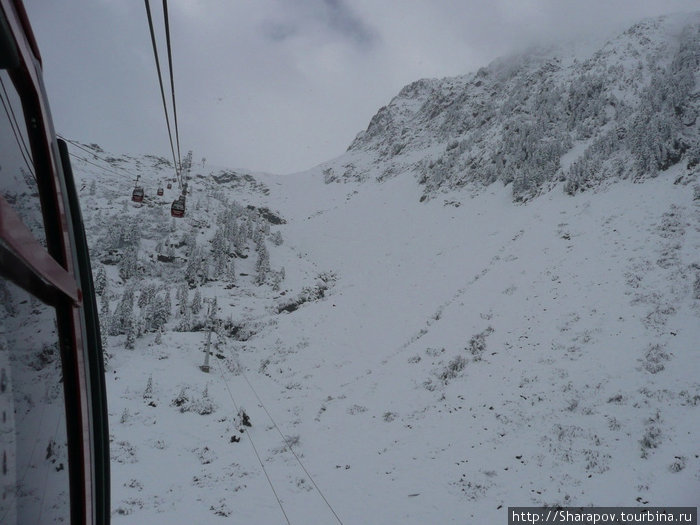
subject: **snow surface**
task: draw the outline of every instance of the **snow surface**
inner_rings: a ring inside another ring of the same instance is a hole
[[[201,246],[213,233],[213,221],[227,199],[272,209],[288,222],[270,227],[283,235],[283,245],[268,244],[272,269],[286,268],[280,291],[253,282],[255,252],[236,260],[236,287],[212,280],[201,288],[202,295],[218,298],[218,318],[238,322],[247,336],[215,338],[210,374],[200,371],[207,332],[175,332],[176,318],[171,319],[159,345],[151,332],[137,338],[134,350],[124,349],[124,336],[108,337],[107,380],[111,437],[113,522],[117,524],[286,523],[300,524],[338,523],[351,524],[506,523],[508,505],[697,505],[700,500],[700,353],[700,207],[687,180],[678,185],[673,170],[638,185],[624,180],[598,192],[566,196],[559,187],[525,205],[513,205],[510,188],[497,182],[475,197],[457,191],[420,204],[421,188],[412,176],[397,176],[382,182],[325,184],[321,168],[291,176],[255,175],[258,185],[217,184],[210,175],[215,168],[195,166],[187,217],[171,228],[167,210],[176,190],[140,205],[129,202],[131,182],[76,160],[85,223],[93,247],[111,220],[136,217],[145,225],[139,258],[149,261],[159,240],[179,233],[194,232]],[[148,196],[165,174],[141,159],[123,158],[115,167],[140,173]],[[289,313],[278,308],[307,288],[323,285],[326,292]],[[194,404],[212,402],[213,413],[183,412],[172,402],[183,390]],[[94,269],[106,267],[111,291],[118,295],[123,286],[113,265],[102,264],[93,249]],[[174,288],[182,281],[182,267],[165,265],[159,282]],[[238,408],[249,414],[252,427],[243,426]],[[101,181],[92,197],[88,188],[94,178]],[[144,396],[150,377],[153,391]]]

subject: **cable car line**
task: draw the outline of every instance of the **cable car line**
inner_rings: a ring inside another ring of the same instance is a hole
[[[73,153],[69,153],[70,156],[77,159],[92,165],[104,171],[110,172],[121,177],[125,174],[129,176],[137,176],[125,170],[122,174],[114,169],[104,166],[95,163],[86,158],[85,158]]]
[[[83,146],[77,142],[57,134],[57,137],[86,152],[103,162],[109,165],[110,167],[101,166],[92,162],[86,158],[84,158],[72,153],[69,154],[75,158],[83,161],[92,165],[121,176],[124,173],[130,176],[134,177],[138,176],[123,168],[114,168],[108,160],[98,155],[93,151]],[[122,170],[123,173],[119,173],[116,169]]]
[[[169,19],[167,0],[163,0],[162,4],[165,29],[169,71],[175,133],[175,137],[177,145],[177,157],[173,141],[173,135],[168,112],[156,42],[152,15],[149,0],[144,0],[146,9],[153,50],[158,76],[161,95],[166,121],[167,128],[175,169],[176,181],[182,194],[171,204],[171,216],[180,218],[185,216],[186,201],[185,198],[187,191],[187,182],[183,179],[178,125],[174,84],[172,53]]]
[[[20,150],[21,155],[32,177],[36,182],[36,176],[34,172],[32,157],[24,140],[24,137],[19,130],[21,129],[18,123],[3,81],[0,77],[0,85],[4,94],[4,98],[0,93],[0,100],[7,116],[14,136]]]
[[[14,134],[20,148],[21,153],[33,176],[34,176],[33,169],[33,163],[32,156],[22,134],[18,132],[21,128],[18,122],[12,106],[10,102],[10,98],[5,87],[4,82],[0,76],[0,85],[3,91],[8,108],[5,109],[6,113],[9,107],[11,118],[10,123]],[[6,104],[3,100],[3,106]],[[10,118],[9,114],[7,118]],[[28,165],[31,164],[31,167]]]
[[[259,454],[255,446],[250,432],[245,432],[249,439],[252,447],[259,463],[265,475],[273,493],[288,525],[292,525],[285,511],[281,501],[266,470]],[[240,413],[239,407],[236,403],[228,382],[224,374],[224,372],[218,360],[215,360],[219,369],[221,377],[225,385],[234,406],[236,413]]]
[[[167,5],[167,0],[163,0],[163,5],[165,29],[167,47],[168,59],[170,78],[172,101],[174,121],[175,134],[177,150],[178,170],[179,172],[181,169],[181,155],[179,139],[179,131],[176,107],[176,102],[174,86],[172,55],[169,20]]]
[[[71,157],[75,158],[105,171],[109,171],[114,174],[120,176],[124,175],[108,168],[95,163],[85,158],[75,154],[71,153],[69,153]],[[131,174],[126,173],[129,175]]]
[[[178,169],[179,165],[175,153],[175,149],[173,143],[172,133],[170,123],[164,91],[162,76],[155,37],[154,29],[149,0],[144,0],[146,9],[153,50],[155,59],[161,94],[169,139],[174,162],[175,166],[176,174],[179,184],[181,185]]]
[[[248,379],[244,371],[241,368],[241,374],[262,407],[267,414],[273,425],[282,438],[287,447],[290,451],[317,491],[340,525],[343,525],[343,523],[318,486],[313,478],[294,451],[287,437],[283,434],[272,416],[264,404],[254,388]]]
[[[57,133],[57,137],[88,153],[92,155],[98,159],[109,164],[111,163],[105,158],[99,156],[95,151],[88,148],[84,146],[80,143],[76,141],[67,138]]]

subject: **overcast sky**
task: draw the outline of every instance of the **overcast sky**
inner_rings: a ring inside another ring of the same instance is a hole
[[[298,172],[340,155],[378,109],[390,101],[404,85],[420,78],[452,76],[474,71],[494,59],[534,44],[615,32],[646,16],[700,9],[699,0],[169,0],[175,83],[182,154],[193,149],[195,159],[232,167],[283,173]],[[57,131],[69,138],[101,144],[105,149],[120,153],[154,153],[171,157],[144,4],[141,0],[24,0],[43,56],[45,79]],[[150,1],[160,42],[162,68],[166,62],[161,0]]]

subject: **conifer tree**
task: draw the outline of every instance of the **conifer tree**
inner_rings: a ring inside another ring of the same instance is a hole
[[[186,283],[182,283],[177,289],[176,294],[177,308],[177,312],[178,316],[183,316],[188,308],[189,293],[189,289]]]
[[[261,286],[266,281],[267,275],[270,269],[269,254],[263,237],[261,236],[257,244],[256,248],[258,255],[258,259],[256,263],[256,283]]]
[[[126,333],[127,326],[131,323],[133,329],[133,312],[134,294],[133,289],[129,286],[127,286],[124,291],[121,299],[111,319],[109,334],[112,335],[117,335]]]
[[[235,284],[236,280],[236,271],[234,259],[232,259],[228,262],[226,272],[226,281],[230,283],[231,284]]]
[[[169,320],[172,306],[170,296],[170,290],[166,289],[162,295],[157,295],[153,303],[152,323],[150,329],[156,331],[161,329]]]
[[[133,246],[129,246],[125,251],[119,263],[119,276],[125,281],[136,275],[138,264],[138,255],[137,248]]]
[[[191,307],[192,314],[197,315],[201,309],[202,305],[202,299],[200,290],[197,288],[193,296]]]
[[[109,320],[108,316],[100,315],[99,321],[101,345],[103,352],[105,356],[107,355],[106,348],[107,350],[108,338],[107,339],[108,332]]]
[[[100,317],[106,319],[110,316],[109,294],[106,287],[100,297]]]
[[[152,303],[156,293],[155,285],[151,283],[147,283],[142,289],[139,296],[138,303],[138,307],[142,310],[146,308]]]
[[[94,289],[96,294],[102,295],[107,285],[107,278],[106,273],[103,266],[99,266],[99,267],[95,273],[94,280]]]
[[[136,334],[135,323],[133,317],[131,317],[127,320],[125,331],[126,329],[126,334],[125,349],[133,349],[135,344]]]

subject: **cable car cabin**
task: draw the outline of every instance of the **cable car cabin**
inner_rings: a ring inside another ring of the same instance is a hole
[[[43,81],[41,58],[21,0],[0,0],[0,107],[0,187],[0,287],[3,303],[0,311],[0,523],[8,525],[60,523],[75,525],[108,525],[110,518],[109,437],[101,337],[88,249],[66,143],[55,136]]]
[[[171,216],[181,218],[179,217],[184,217],[185,213],[185,200],[181,197],[172,203],[171,210]]]
[[[142,202],[144,199],[144,191],[143,187],[137,187],[139,186],[135,187],[132,193],[132,201],[137,202]]]
[[[172,189],[172,185],[171,183],[167,183],[167,189]]]
[[[159,196],[163,196],[164,192],[163,188],[161,187],[160,186],[157,190],[157,195]]]

